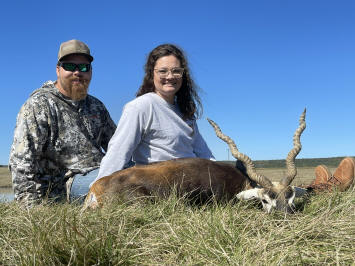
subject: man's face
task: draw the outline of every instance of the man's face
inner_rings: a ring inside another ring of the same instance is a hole
[[[63,66],[57,66],[56,70],[57,76],[57,80],[56,85],[60,92],[64,95],[74,100],[82,100],[87,96],[88,90],[92,75],[92,68],[87,72],[81,72],[77,67],[73,72],[64,69]],[[65,57],[61,60],[61,63],[86,64],[90,64],[90,62],[86,56],[73,54],[74,55],[69,55]]]

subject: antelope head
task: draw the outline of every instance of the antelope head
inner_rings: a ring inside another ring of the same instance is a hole
[[[272,182],[267,177],[256,172],[255,167],[251,159],[246,155],[240,152],[232,139],[222,133],[219,127],[216,123],[209,119],[208,120],[214,129],[218,137],[227,143],[233,156],[237,159],[243,162],[246,167],[249,178],[259,185],[254,188],[245,190],[237,194],[237,198],[245,200],[254,199],[260,200],[264,209],[269,213],[274,208],[281,211],[290,213],[293,212],[294,206],[294,198],[304,193],[302,189],[294,187],[290,185],[297,174],[295,163],[295,159],[302,147],[300,140],[301,135],[306,126],[305,119],[306,109],[305,109],[299,119],[299,126],[294,134],[293,141],[293,147],[286,158],[287,174],[280,182]]]

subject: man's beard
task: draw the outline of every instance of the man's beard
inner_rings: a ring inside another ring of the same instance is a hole
[[[80,100],[84,99],[87,95],[88,91],[88,87],[89,83],[85,80],[83,80],[82,83],[78,84],[71,84],[72,86],[72,90],[71,88],[72,93],[72,97],[70,97],[74,100]]]
[[[79,79],[75,78],[67,81],[65,85],[63,87],[68,94],[71,99],[77,101],[84,99],[87,95],[90,81],[85,79]],[[78,83],[73,83],[74,80],[78,80],[80,82]]]

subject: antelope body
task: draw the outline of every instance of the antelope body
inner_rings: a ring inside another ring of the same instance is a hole
[[[179,195],[186,195],[194,200],[205,201],[213,197],[218,201],[223,199],[229,200],[236,196],[237,198],[246,200],[254,198],[260,200],[265,210],[269,212],[274,208],[286,212],[292,212],[294,198],[305,193],[307,191],[289,185],[296,175],[295,158],[301,149],[300,137],[305,127],[305,110],[300,119],[300,123],[294,135],[294,148],[289,152],[286,161],[288,173],[280,182],[272,182],[266,177],[257,173],[251,159],[247,156],[239,152],[234,142],[227,136],[223,134],[215,122],[208,120],[215,130],[217,136],[229,145],[232,155],[243,162],[247,170],[248,177],[231,165],[224,163],[198,158],[190,158],[178,159],[146,165],[138,165],[133,167],[118,171],[110,175],[97,180],[91,187],[84,203],[84,209],[100,207],[110,195],[121,195],[125,197],[135,197],[138,195],[156,195],[160,197],[166,197],[174,188]]]

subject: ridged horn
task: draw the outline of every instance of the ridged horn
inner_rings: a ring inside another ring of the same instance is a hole
[[[222,132],[218,125],[213,121],[207,118],[208,121],[214,129],[217,136],[222,140],[227,143],[233,156],[237,159],[241,160],[245,165],[247,170],[247,174],[249,175],[250,179],[254,181],[264,188],[270,188],[274,185],[272,183],[267,177],[257,173],[255,169],[255,167],[251,159],[246,155],[240,152],[239,151],[236,145],[232,139],[224,134]]]
[[[281,180],[281,184],[285,186],[289,186],[297,174],[297,170],[295,164],[295,159],[296,157],[299,153],[302,147],[300,140],[300,137],[302,133],[306,127],[305,119],[306,113],[306,108],[305,108],[299,119],[299,126],[296,130],[293,137],[293,147],[289,153],[286,159],[287,173],[286,177],[285,177]]]

